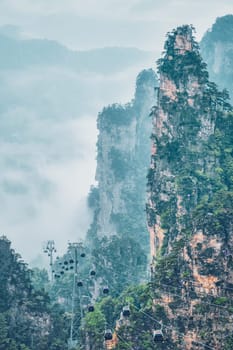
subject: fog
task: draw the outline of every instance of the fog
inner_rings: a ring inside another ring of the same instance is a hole
[[[232,0],[166,0],[162,1],[154,0],[128,0],[127,2],[122,0],[65,0],[39,0],[35,1],[31,0],[0,0],[0,19],[2,24],[15,24],[19,25],[26,35],[35,37],[55,39],[70,47],[77,49],[85,49],[109,46],[131,46],[149,50],[157,49],[161,52],[166,32],[171,30],[178,25],[185,24],[193,24],[197,30],[197,38],[200,39],[206,30],[212,25],[216,18],[232,12],[233,8]]]
[[[79,72],[63,67],[45,67],[38,65],[24,69],[0,71],[0,90],[1,102],[0,121],[1,125],[0,132],[0,208],[1,212],[0,219],[1,233],[6,235],[12,241],[14,249],[21,254],[26,261],[34,265],[43,264],[42,251],[43,241],[54,239],[59,254],[64,253],[68,241],[76,241],[84,237],[90,223],[91,215],[87,208],[86,200],[91,184],[95,184],[95,159],[97,131],[96,126],[96,118],[98,113],[103,107],[117,100],[122,103],[128,102],[133,96],[136,75],[142,67],[136,65],[108,75],[96,73]]]
[[[96,121],[97,114],[106,105],[116,102],[125,103],[133,98],[136,77],[142,68],[155,67],[155,62],[162,50],[166,32],[181,24],[191,23],[196,27],[198,40],[213,23],[216,17],[231,13],[233,9],[232,0],[209,0],[205,1],[177,0],[156,1],[152,0],[101,0],[97,2],[93,0],[37,0],[0,0],[0,53],[0,153],[0,229],[12,242],[14,248],[29,262],[40,265],[42,257],[42,242],[53,238],[60,254],[65,251],[67,242],[84,237],[91,220],[91,214],[86,207],[86,199],[91,184],[95,183]],[[35,38],[50,39],[62,43],[63,47],[53,42],[31,40]],[[71,52],[67,48],[74,50],[94,49],[88,52]],[[126,47],[142,49],[150,52],[130,50]],[[105,48],[105,50],[95,50],[97,48]]]

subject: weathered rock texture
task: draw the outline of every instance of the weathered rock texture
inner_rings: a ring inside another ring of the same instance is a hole
[[[148,194],[147,213],[151,244],[153,288],[155,292],[153,309],[158,304],[164,308],[165,313],[164,320],[167,343],[166,349],[229,349],[229,335],[233,329],[232,303],[233,271],[232,259],[233,247],[232,231],[233,217],[233,198],[232,187],[233,173],[232,130],[233,126],[231,110],[226,92],[219,92],[215,84],[209,82],[206,67],[199,53],[199,48],[193,37],[191,26],[182,26],[168,34],[164,55],[158,62],[160,78],[160,86],[158,90],[158,103],[154,111],[151,165],[148,175]]]
[[[89,197],[89,206],[93,209],[94,218],[87,237],[94,247],[93,255],[97,266],[102,265],[99,274],[104,275],[106,280],[114,286],[115,290],[120,291],[128,284],[139,282],[139,270],[146,269],[146,251],[148,251],[149,243],[147,231],[145,207],[146,195],[146,176],[148,167],[150,163],[150,149],[151,119],[149,115],[151,111],[151,107],[155,101],[156,73],[152,69],[142,71],[137,77],[135,97],[132,102],[124,106],[117,104],[107,107],[99,114],[97,124],[99,132],[97,147],[97,164],[96,179],[99,187],[92,188]]]
[[[97,124],[99,132],[97,147],[97,161],[96,180],[98,183],[98,188],[93,190],[90,195],[90,207],[93,193],[98,191],[98,200],[93,204],[95,210],[98,205],[98,214],[95,218],[95,230],[90,233],[99,237],[129,233],[130,236],[136,236],[139,230],[141,232],[139,240],[145,235],[145,227],[146,221],[143,212],[145,197],[146,182],[145,177],[150,159],[148,155],[150,147],[151,121],[149,117],[151,107],[154,102],[156,79],[155,73],[151,70],[145,70],[140,73],[137,79],[135,98],[132,102],[124,106],[117,104],[107,107],[99,114]]]

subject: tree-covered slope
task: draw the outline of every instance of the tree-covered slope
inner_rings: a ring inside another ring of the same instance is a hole
[[[23,261],[19,255],[11,247],[11,243],[5,236],[1,236],[0,239],[0,350],[34,350],[35,348],[39,350],[61,350],[65,348],[67,344],[68,334],[68,325],[66,316],[58,304],[52,304],[48,295],[43,288],[37,289],[32,285],[32,272]]]

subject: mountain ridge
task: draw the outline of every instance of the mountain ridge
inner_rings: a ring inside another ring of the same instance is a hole
[[[140,64],[144,61],[149,63],[153,56],[152,52],[146,51],[131,47],[111,47],[95,48],[88,50],[72,50],[54,40],[42,39],[24,39],[12,37],[6,35],[0,31],[0,49],[2,53],[0,59],[0,69],[20,69],[28,66],[29,65],[65,65],[71,69],[78,71],[109,73],[117,72],[124,67],[129,67],[133,64]]]

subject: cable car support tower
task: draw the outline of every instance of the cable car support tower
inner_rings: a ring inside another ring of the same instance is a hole
[[[76,285],[78,284],[79,268],[78,270],[79,264],[78,257],[85,257],[83,245],[81,242],[78,243],[68,243],[68,251],[72,256],[74,260],[73,284],[72,290],[71,311],[70,336],[68,343],[68,348],[71,349],[78,345],[79,342],[81,345],[81,337],[80,328],[83,317],[83,312],[81,302],[80,288]]]

